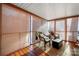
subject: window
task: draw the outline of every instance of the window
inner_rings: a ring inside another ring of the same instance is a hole
[[[64,40],[65,40],[65,20],[58,20],[60,21],[56,21],[56,34],[59,34],[60,38]]]
[[[61,21],[56,21],[56,31],[65,31],[64,28],[65,30],[65,25],[63,24],[65,24],[64,20],[59,20]]]
[[[50,28],[49,26],[50,31],[54,31],[54,21],[51,21],[50,24]]]

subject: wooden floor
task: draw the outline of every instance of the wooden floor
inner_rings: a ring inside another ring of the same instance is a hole
[[[24,54],[24,56],[48,56],[48,54],[43,51],[43,50],[38,47],[33,47],[33,49],[31,45],[30,50],[27,54]]]
[[[61,48],[59,49],[54,48],[51,46],[47,45],[45,50],[45,47],[44,49],[43,42],[40,43],[38,43],[30,46],[17,51],[13,53],[9,54],[9,56],[79,56],[79,48],[76,44],[75,46],[75,43],[71,42],[63,42],[63,44]]]
[[[10,54],[7,56],[48,56],[48,54],[43,51],[43,50],[38,47],[34,46],[36,45],[31,45],[31,46],[21,49]]]

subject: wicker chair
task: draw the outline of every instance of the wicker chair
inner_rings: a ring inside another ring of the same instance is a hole
[[[44,42],[44,47],[46,50],[46,44],[49,43],[49,47],[51,45],[49,37],[44,34],[41,32],[36,32],[36,36],[38,40],[39,39]]]

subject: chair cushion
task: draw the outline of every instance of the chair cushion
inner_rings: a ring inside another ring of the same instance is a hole
[[[62,41],[62,39],[55,39],[51,41],[57,42],[58,42],[58,43]]]
[[[45,41],[49,41],[50,39],[46,36],[43,34],[41,34],[39,35],[45,39]]]

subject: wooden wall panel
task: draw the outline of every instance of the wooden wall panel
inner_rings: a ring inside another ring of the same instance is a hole
[[[20,44],[19,35],[17,34],[11,34],[7,35],[2,35],[2,43],[1,41],[2,47],[1,45],[2,52],[1,50],[2,55],[6,55],[10,53],[19,49],[20,49]]]
[[[23,48],[29,45],[30,43],[29,42],[30,36],[30,32],[26,32],[28,33],[21,33],[20,36],[20,47]]]
[[[3,19],[2,24],[2,33],[9,33],[20,32],[24,32],[29,31],[29,29],[30,25],[29,27],[30,14],[23,12],[15,8],[5,5],[3,5],[3,6],[2,10],[3,8],[2,14],[3,18],[2,16]]]
[[[2,25],[1,27],[2,23],[2,4],[0,4],[0,56],[1,54],[1,43],[2,35],[1,37],[2,31],[2,27],[1,29]]]
[[[38,27],[43,26],[44,22],[43,24],[42,21],[43,19],[32,14],[30,14],[20,9],[16,8],[13,6],[9,4],[2,4],[2,25],[1,23],[2,27],[2,36],[1,43],[2,44],[1,47],[2,52],[1,50],[1,55],[6,55],[17,50],[21,48],[23,48],[29,45],[30,42],[36,43],[34,42],[36,42],[35,37],[35,32],[40,28]],[[31,32],[32,32],[32,36],[33,35],[31,40],[30,36]],[[30,20],[34,22],[30,25],[31,21],[30,23]],[[30,32],[30,28],[32,25],[32,29]],[[32,15],[32,19],[30,18]],[[30,41],[29,40],[30,38]]]
[[[27,46],[29,42],[28,43],[28,38],[26,37],[29,37],[28,31],[29,33],[30,29],[29,31],[30,27],[30,14],[23,11],[17,8],[14,8],[13,6],[5,4],[2,4],[2,25],[1,23],[2,27],[2,32],[1,37],[2,35],[1,44],[1,55],[6,55],[17,50],[21,48],[23,48]]]

